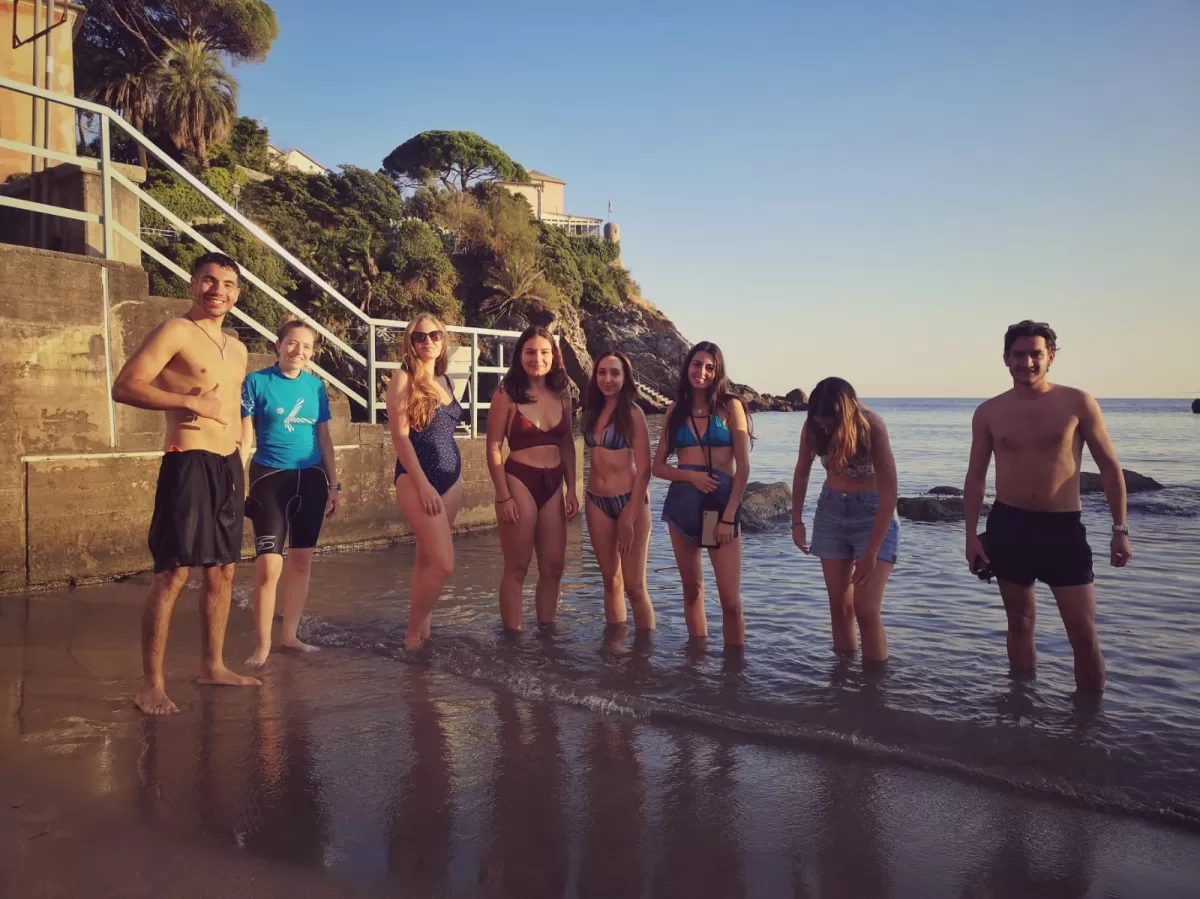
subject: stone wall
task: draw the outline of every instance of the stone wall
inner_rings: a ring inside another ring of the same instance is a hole
[[[162,414],[109,404],[111,378],[154,326],[186,309],[186,301],[147,296],[146,275],[140,268],[64,254],[0,244],[0,413],[6,426],[0,429],[0,593],[106,579],[149,569],[151,562],[146,545],[162,442]],[[330,389],[338,472],[345,489],[342,510],[323,532],[321,546],[365,545],[405,539],[410,533],[395,509],[392,478],[394,455],[387,426],[351,423],[347,399]],[[462,440],[465,496],[457,524],[463,529],[494,525],[491,482],[486,467],[484,440]],[[272,363],[271,356],[251,356],[251,371]],[[247,521],[243,553],[252,555],[252,532]]]

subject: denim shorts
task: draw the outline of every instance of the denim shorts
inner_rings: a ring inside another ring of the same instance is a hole
[[[880,502],[879,491],[844,492],[832,490],[827,483],[822,488],[815,513],[811,546],[812,553],[821,559],[840,560],[854,560],[862,555],[870,539]],[[879,561],[893,563],[897,560],[899,545],[899,525],[894,513],[877,557]]]
[[[701,513],[703,508],[718,508],[724,518],[724,509],[731,495],[733,478],[721,470],[712,470],[720,483],[716,490],[706,495],[690,483],[678,481],[671,482],[662,510],[661,518],[695,543],[699,543],[701,539]],[[739,505],[734,517],[735,537],[740,535],[741,505]],[[679,465],[679,470],[696,471],[708,471],[704,465]]]

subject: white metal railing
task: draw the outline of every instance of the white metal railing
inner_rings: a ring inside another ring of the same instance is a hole
[[[187,235],[209,251],[224,251],[115,168],[111,155],[111,127],[113,123],[150,154],[351,315],[353,321],[368,333],[365,356],[243,266],[242,277],[288,312],[308,324],[347,359],[364,368],[368,390],[365,397],[315,363],[311,367],[337,389],[366,411],[369,422],[377,423],[379,411],[387,406],[378,399],[379,374],[400,367],[400,363],[377,360],[378,331],[407,328],[407,322],[373,318],[354,305],[317,273],[312,271],[255,223],[231,205],[108,107],[1,77],[0,88],[69,107],[98,117],[101,158],[81,157],[0,136],[0,148],[78,166],[85,171],[97,172],[101,181],[101,210],[100,214],[35,201],[31,190],[29,200],[0,195],[0,206],[100,225],[102,230],[102,252],[105,259],[116,259],[116,237],[121,237],[188,284],[191,275],[116,220],[112,191],[114,181],[169,222],[179,233]],[[448,331],[469,337],[471,352],[468,372],[451,373],[451,378],[470,380],[470,419],[467,431],[472,438],[479,433],[479,413],[491,405],[478,399],[480,374],[504,374],[502,341],[519,337],[519,332],[448,325]],[[275,333],[235,306],[231,315],[268,340],[275,341]],[[495,340],[497,365],[480,366],[480,338]]]

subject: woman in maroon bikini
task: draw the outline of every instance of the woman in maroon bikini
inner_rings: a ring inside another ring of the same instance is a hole
[[[538,556],[538,581],[536,591],[536,613],[539,626],[553,623],[558,606],[566,549],[566,520],[577,515],[579,504],[576,488],[576,449],[571,425],[569,392],[561,355],[552,335],[543,327],[531,326],[517,339],[510,368],[491,400],[487,431],[487,459],[494,487],[504,566],[499,599],[503,626],[510,631],[522,630],[524,581],[535,548]],[[507,438],[510,455],[502,463],[502,446]]]

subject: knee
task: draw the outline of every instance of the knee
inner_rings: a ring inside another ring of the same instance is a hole
[[[1018,637],[1032,637],[1035,630],[1036,616],[1034,612],[1009,612],[1007,616],[1008,620],[1008,629],[1011,636]]]
[[[831,616],[835,623],[840,624],[849,624],[856,621],[856,613],[852,603],[847,603],[839,602],[831,605]]]
[[[277,583],[281,575],[283,567],[283,557],[277,553],[262,554],[257,558],[255,571],[257,583],[267,585]]]
[[[308,575],[311,571],[312,557],[311,552],[292,551],[288,558],[288,563],[291,570],[300,575]]]
[[[1099,642],[1094,623],[1089,622],[1068,628],[1068,637],[1073,650],[1077,653],[1095,653],[1099,651]]]
[[[454,569],[455,560],[453,551],[451,548],[449,551],[432,553],[427,559],[428,571],[439,579],[444,580],[450,576]],[[520,577],[524,577],[523,571]]]
[[[539,578],[549,580],[561,580],[565,570],[565,561],[561,559],[556,559],[543,562],[539,559]]]
[[[854,615],[860,630],[871,630],[876,629],[882,626],[881,613],[877,607],[873,609],[859,610],[855,610]]]
[[[190,570],[187,568],[179,568],[168,571],[155,574],[155,580],[162,589],[173,595],[183,589],[187,582]]]
[[[731,618],[741,618],[743,613],[743,609],[740,597],[729,600],[722,600],[721,604],[723,617]]]
[[[530,563],[530,560],[527,558],[522,560],[505,560],[504,569],[504,577],[510,580],[523,583],[527,576]]]
[[[620,572],[614,571],[615,572],[602,573],[602,580],[603,586],[606,592],[620,591],[627,588]]]
[[[692,605],[703,600],[704,596],[704,592],[703,583],[685,583],[683,585],[683,593],[685,604]]]

